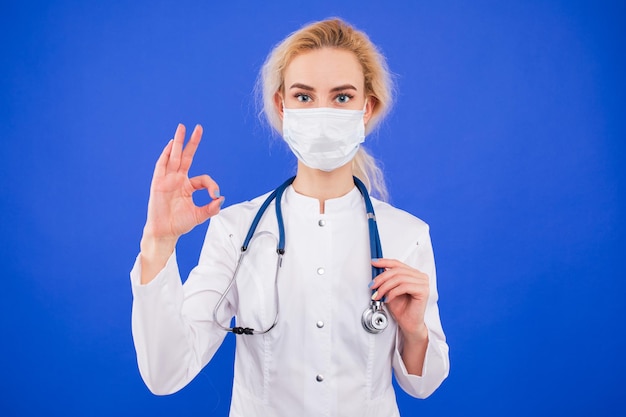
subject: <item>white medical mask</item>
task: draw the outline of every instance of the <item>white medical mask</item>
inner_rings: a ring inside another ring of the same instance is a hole
[[[352,110],[328,108],[290,109],[285,108],[283,103],[283,137],[292,151],[300,161],[309,167],[329,172],[344,165],[353,159],[365,137],[364,110]]]

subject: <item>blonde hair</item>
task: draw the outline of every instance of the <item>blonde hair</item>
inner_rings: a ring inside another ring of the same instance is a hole
[[[364,73],[365,95],[373,104],[372,116],[366,127],[366,134],[370,133],[380,122],[389,111],[392,103],[392,82],[385,58],[365,34],[338,18],[334,18],[309,24],[291,34],[276,46],[269,54],[261,70],[257,84],[257,92],[261,95],[262,111],[271,127],[282,135],[282,123],[278,112],[274,104],[274,95],[284,89],[284,71],[296,55],[324,47],[337,48],[353,52],[361,65]],[[375,160],[362,146],[353,160],[353,172],[366,186],[368,190],[383,200],[387,200],[387,191],[382,172]]]

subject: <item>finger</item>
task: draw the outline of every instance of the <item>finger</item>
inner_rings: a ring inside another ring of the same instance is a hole
[[[381,259],[373,259],[371,260],[372,264],[373,265],[380,268],[395,268],[407,265],[395,259],[379,258]]]
[[[382,299],[386,302],[390,302],[397,297],[404,295],[408,295],[415,299],[420,299],[424,300],[428,299],[429,289],[428,285],[420,282],[404,281],[394,282],[394,285],[386,286],[379,288],[372,296],[373,301]]]
[[[197,149],[203,133],[203,129],[201,125],[197,124],[194,130],[189,141],[185,147],[182,153],[180,168],[183,172],[188,172],[193,160],[195,153]]]
[[[190,182],[195,191],[196,190],[207,189],[212,199],[216,199],[220,197],[219,187],[217,183],[208,175],[200,175],[202,176],[197,176],[190,179]]]
[[[402,265],[392,268],[386,268],[383,272],[376,276],[376,277],[370,285],[371,288],[377,288],[381,285],[388,280],[398,276],[403,276],[419,278],[427,277],[427,275],[423,273],[416,269],[410,267],[404,264],[399,264]]]
[[[165,174],[167,165],[170,155],[173,144],[173,139],[171,139],[163,150],[156,163],[154,171],[153,177],[161,176]]]
[[[201,207],[196,207],[196,217],[198,224],[205,222],[206,220],[215,215],[218,214],[226,198],[222,197],[214,200],[210,203]]]
[[[378,276],[375,283],[372,287],[372,291],[373,289],[377,295],[383,296],[393,288],[399,285],[405,281],[410,280],[406,275],[399,275],[394,272],[393,274],[381,277],[382,274]]]
[[[167,172],[173,172],[177,171],[180,167],[181,156],[186,130],[184,124],[179,124],[176,130],[172,149],[168,163],[167,168]]]
[[[396,298],[404,295],[408,295],[417,300],[427,300],[429,295],[429,290],[427,286],[421,284],[411,283],[405,282],[390,289],[387,293],[383,295],[387,303],[392,302]]]
[[[394,269],[392,270],[388,270],[376,278],[371,288],[381,295],[381,296],[387,294],[391,289],[396,287],[405,283],[409,283],[428,286],[428,279],[426,274],[419,273],[417,270],[404,270]]]
[[[397,273],[402,273],[413,276],[413,275],[417,276],[420,275],[426,277],[428,280],[428,276],[422,272],[402,262],[395,259],[390,259],[383,258],[379,259],[372,259],[371,262],[373,266],[384,269],[385,271],[378,275],[375,280],[377,282],[374,284],[370,284],[370,287],[374,287],[376,285],[380,285],[386,278],[391,276]]]

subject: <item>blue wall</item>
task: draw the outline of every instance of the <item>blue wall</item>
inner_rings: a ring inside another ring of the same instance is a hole
[[[178,123],[203,123],[206,132],[191,173],[209,173],[218,180],[229,205],[272,189],[295,169],[289,151],[258,122],[251,92],[258,70],[271,46],[306,22],[339,15],[366,31],[385,53],[398,81],[397,107],[379,132],[367,144],[384,163],[394,204],[430,222],[438,268],[441,315],[451,349],[451,377],[425,402],[399,394],[402,416],[626,415],[625,262],[625,96],[626,8],[623,2],[562,1],[456,2],[343,2],[325,1],[245,2],[237,0],[212,4],[206,1],[52,2],[3,2],[0,8],[0,191],[1,353],[0,414],[5,416],[226,415],[229,403],[234,341],[230,336],[215,359],[189,387],[171,397],[153,397],[142,383],[136,365],[130,330],[131,293],[127,275],[138,250],[153,164]],[[181,268],[185,276],[197,259],[206,224],[183,238],[179,246]]]

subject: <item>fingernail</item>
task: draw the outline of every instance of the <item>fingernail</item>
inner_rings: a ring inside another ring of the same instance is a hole
[[[374,300],[376,299],[378,295],[378,291],[375,291],[372,295],[371,299]]]
[[[372,279],[368,285],[368,288],[370,288],[374,285],[375,281],[373,280]]]
[[[220,202],[220,208],[222,207],[225,201],[225,197],[222,197],[222,198]]]
[[[381,259],[375,258],[374,258],[373,257],[372,262],[377,262]]]
[[[217,189],[214,193],[214,195],[216,199],[219,198],[220,198],[221,194],[220,196],[220,191],[218,190]]]

